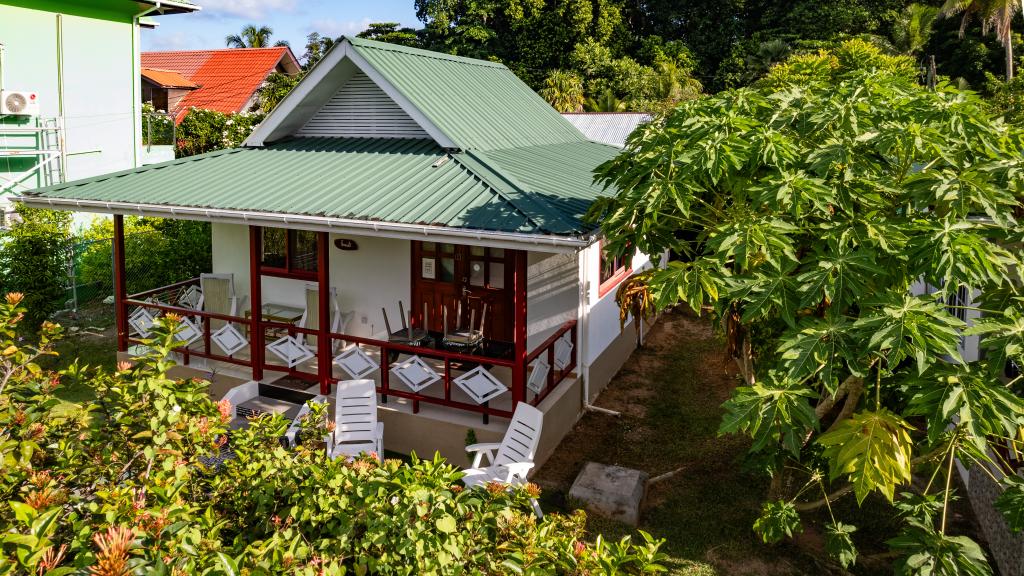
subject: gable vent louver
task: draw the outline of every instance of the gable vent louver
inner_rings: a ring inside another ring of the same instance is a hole
[[[358,71],[336,92],[326,104],[312,116],[296,135],[302,137],[353,137],[376,138],[430,138],[426,131],[365,74]]]

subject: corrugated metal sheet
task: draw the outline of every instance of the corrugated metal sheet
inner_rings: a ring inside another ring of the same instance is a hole
[[[594,225],[582,223],[583,217],[595,199],[602,195],[613,193],[603,191],[602,186],[594,183],[594,168],[614,157],[622,151],[611,146],[593,142],[580,142],[516,148],[490,151],[486,153],[487,159],[520,184],[535,203],[543,204],[549,211],[562,215],[577,231],[589,231]]]
[[[357,38],[346,38],[361,56],[379,72],[439,129],[462,149],[490,150],[494,149],[582,141],[583,137],[546,102],[503,65],[487,61],[464,58]]]
[[[628,136],[641,124],[648,122],[652,119],[650,115],[641,113],[566,113],[562,115],[589,140],[619,147],[623,147]]]
[[[266,212],[467,228],[504,232],[541,233],[573,235],[589,231],[594,227],[581,221],[587,209],[601,191],[592,182],[591,169],[618,153],[613,147],[590,142],[567,143],[487,152],[448,154],[429,139],[300,138],[264,147],[224,150],[41,189],[31,195],[80,200]]]
[[[304,137],[373,137],[396,138],[430,138],[417,122],[413,119],[367,76],[363,72],[358,72],[350,78],[326,104],[299,130],[298,135]]]
[[[231,209],[470,228],[510,232],[537,232],[540,223],[533,223],[457,161],[437,162],[447,155],[430,140],[304,138],[260,148],[231,149],[144,167],[38,190],[34,195],[87,200],[220,209]]]

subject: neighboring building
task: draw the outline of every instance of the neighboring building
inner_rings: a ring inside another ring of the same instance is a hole
[[[227,113],[250,111],[257,105],[258,90],[271,73],[296,74],[302,69],[290,48],[286,47],[256,48],[146,52],[141,55],[144,82],[151,88],[143,94],[143,101],[151,101],[156,108],[170,112],[179,124],[189,108],[201,108]]]
[[[528,401],[546,413],[537,465],[548,456],[636,347],[635,319],[620,328],[614,288],[627,277],[652,265],[650,258],[637,252],[630,263],[603,254],[599,228],[583,216],[605,189],[593,182],[593,169],[618,154],[620,149],[588,140],[503,65],[355,38],[343,38],[255,130],[243,147],[38,190],[22,198],[30,206],[114,213],[116,239],[123,239],[123,214],[212,221],[213,266],[221,288],[209,287],[199,311],[187,307],[212,276],[129,297],[123,290],[124,253],[115,258],[119,351],[135,350],[153,315],[172,309],[188,320],[182,360],[215,375],[214,396],[223,396],[226,387],[256,382],[270,390],[306,381],[313,393],[330,393],[338,379],[374,378],[381,396],[387,449],[428,455],[437,450],[456,462],[463,461],[467,427],[484,443],[500,437],[516,404]],[[471,348],[454,348],[446,338],[458,309],[483,325],[484,340]],[[427,332],[401,345],[400,308],[414,327]],[[295,320],[305,331],[289,344],[283,335]],[[487,372],[468,383],[461,379],[475,366]]]
[[[0,0],[0,103],[14,104],[24,97],[26,106],[18,111],[7,105],[0,109],[0,209],[5,214],[11,211],[10,194],[46,185],[135,167],[141,164],[139,30],[148,16],[190,12],[200,8],[185,0],[116,0],[66,1]]]
[[[159,111],[177,110],[181,108],[182,101],[187,94],[200,87],[175,71],[146,68],[141,68],[142,81],[142,100],[151,104]]]
[[[647,113],[617,112],[615,113],[562,113],[563,116],[589,139],[621,148],[624,147],[627,138],[637,127],[644,123],[648,122],[653,118]]]

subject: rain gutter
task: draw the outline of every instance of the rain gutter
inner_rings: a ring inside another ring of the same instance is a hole
[[[166,218],[207,221],[228,224],[283,227],[325,232],[356,234],[412,240],[431,238],[445,239],[464,244],[471,240],[476,245],[514,249],[524,249],[524,244],[537,251],[559,253],[576,252],[596,241],[595,236],[563,236],[478,230],[442,226],[372,221],[352,219],[237,210],[198,208],[135,203],[98,201],[23,195],[16,199],[31,207]]]

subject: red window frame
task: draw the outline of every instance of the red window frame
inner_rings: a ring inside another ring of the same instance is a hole
[[[315,280],[318,276],[316,266],[319,258],[314,258],[314,270],[308,270],[299,268],[294,265],[295,259],[293,237],[299,231],[292,229],[285,229],[285,267],[277,267],[266,264],[264,260],[264,254],[260,253],[260,258],[261,264],[260,269],[263,275],[285,278],[308,280]],[[265,250],[265,232],[268,228],[261,228],[261,245]]]
[[[625,264],[625,256],[613,257],[614,266],[612,275],[602,280],[601,276],[606,258],[604,251],[604,243],[602,240],[599,245],[601,264],[598,271],[599,275],[599,298],[604,296],[617,287],[620,282],[632,274],[632,267]]]

